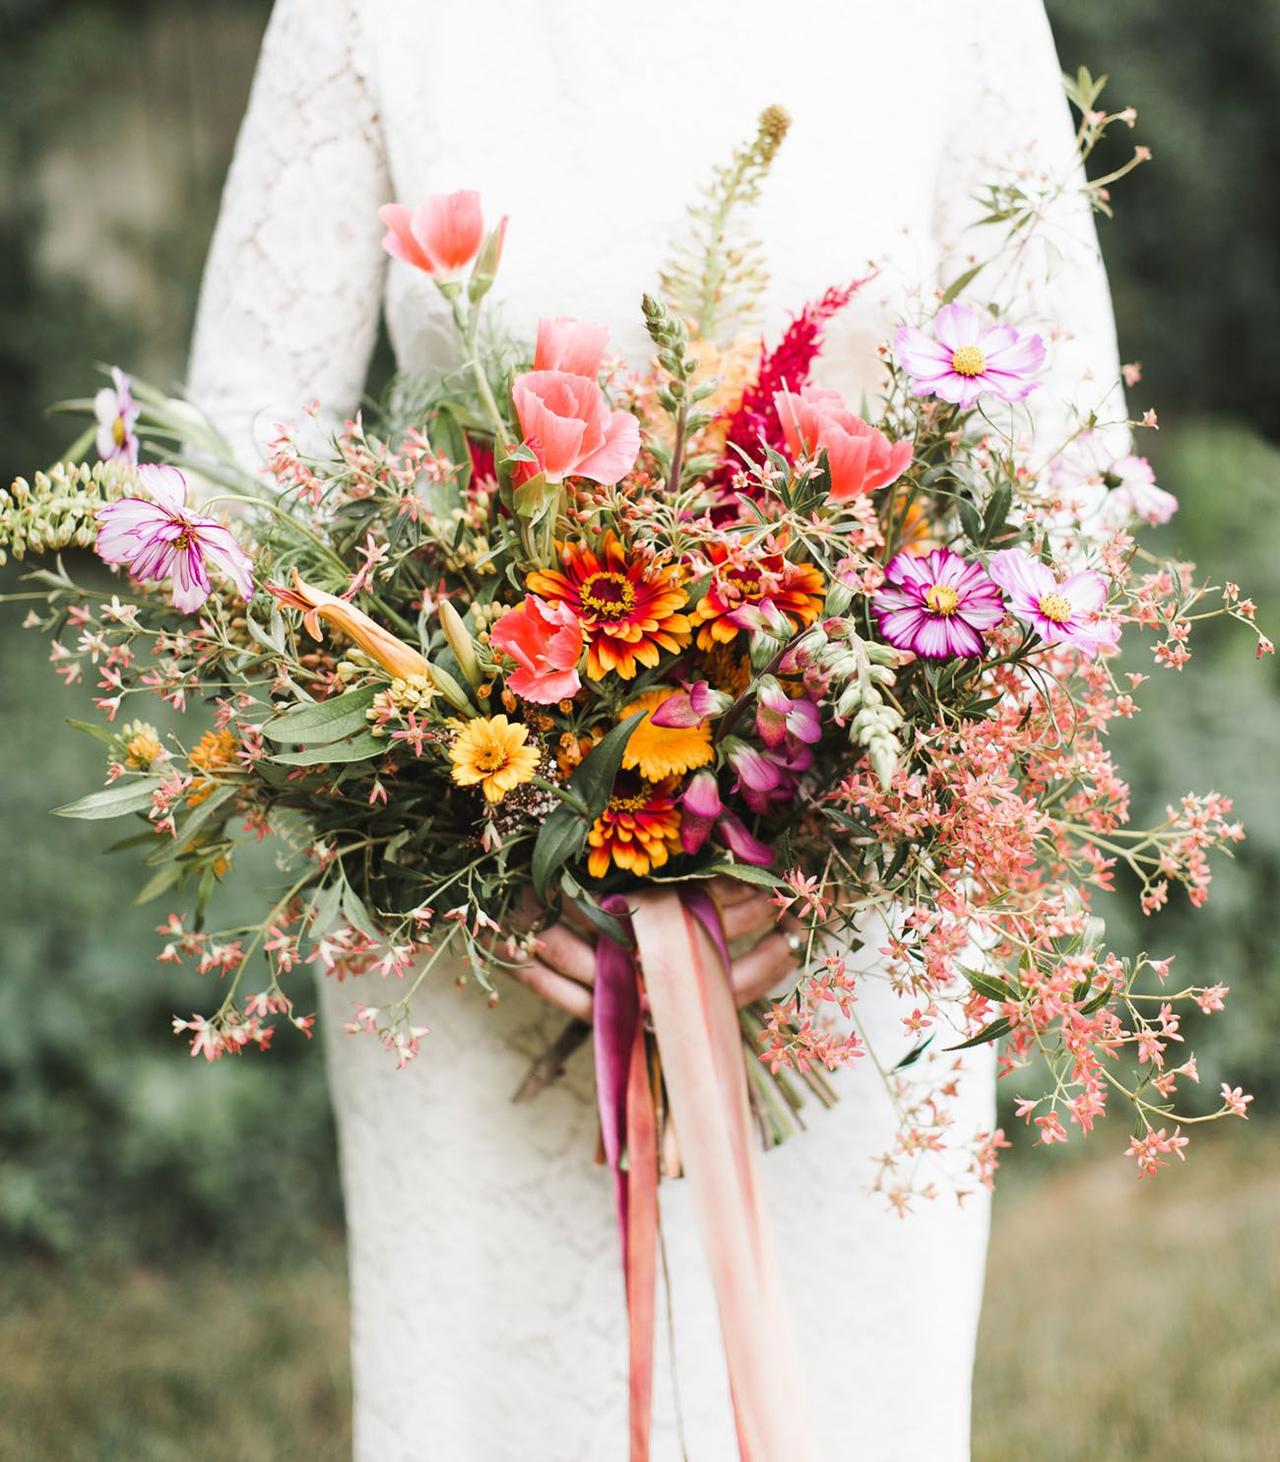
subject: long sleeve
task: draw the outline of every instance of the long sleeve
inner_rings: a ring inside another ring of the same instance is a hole
[[[257,462],[259,446],[276,422],[293,419],[313,399],[329,414],[348,413],[358,400],[376,335],[384,268],[376,209],[390,196],[378,118],[361,54],[357,0],[279,0],[273,11],[226,185],[201,289],[189,374],[189,392],[231,441],[245,466]]]
[[[1041,0],[968,0],[951,11],[957,29],[952,72],[960,83],[955,92],[952,133],[938,180],[935,227],[943,246],[943,284],[948,283],[997,246],[999,225],[973,228],[982,211],[973,196],[982,184],[1013,172],[1034,192],[1047,180],[1071,176],[1074,136],[1056,49]],[[1108,433],[1114,450],[1123,449],[1125,409],[1112,303],[1091,208],[1077,187],[1068,187],[1048,208],[1034,240],[1015,255],[986,267],[965,298],[1012,300],[1016,320],[1042,332],[1049,352],[1043,384],[1028,400],[1045,451],[1073,429],[1077,419],[1096,409],[1100,421],[1116,423]]]

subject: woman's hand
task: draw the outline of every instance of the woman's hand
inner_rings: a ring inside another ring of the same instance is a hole
[[[714,879],[709,888],[719,908],[728,943],[751,940],[748,950],[733,960],[730,973],[736,1000],[740,1007],[760,998],[797,968],[792,920],[780,921],[776,908],[766,892],[731,878]],[[572,909],[563,920],[540,933],[532,950],[524,954],[510,971],[516,979],[565,1012],[589,1025],[592,1021],[595,962],[593,935]],[[533,916],[536,904],[525,910]]]

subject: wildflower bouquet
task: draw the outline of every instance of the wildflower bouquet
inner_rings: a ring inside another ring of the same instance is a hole
[[[1003,1040],[1002,1069],[1045,1063],[1046,1094],[1018,1105],[1046,1143],[1089,1130],[1113,1096],[1136,1113],[1130,1153],[1147,1173],[1186,1144],[1172,1105],[1195,1060],[1169,1061],[1186,1003],[1217,1010],[1226,990],[1207,981],[1165,991],[1169,962],[1110,953],[1088,897],[1126,867],[1150,913],[1181,883],[1196,905],[1207,896],[1209,852],[1243,836],[1222,795],[1187,796],[1158,828],[1135,830],[1104,740],[1109,721],[1132,715],[1143,674],[1116,672],[1121,632],[1153,634],[1157,663],[1180,671],[1192,622],[1219,614],[1250,624],[1251,603],[1139,548],[1132,533],[1175,509],[1117,422],[1081,406],[1065,441],[1040,441],[1030,408],[1047,360],[1046,340],[982,294],[1067,188],[1105,209],[1108,180],[992,185],[986,225],[999,242],[883,348],[884,390],[872,421],[811,379],[825,327],[865,280],[804,306],[772,349],[742,333],[762,267],[733,222],[757,197],[787,120],[772,108],[694,210],[691,236],[642,308],[655,359],[638,375],[611,358],[603,326],[549,316],[529,347],[486,334],[484,304],[498,273],[506,219],[487,231],[474,193],[382,209],[389,253],[432,278],[453,311],[465,373],[396,384],[380,420],[358,416],[323,445],[314,419],[273,441],[264,492],[195,410],[117,374],[92,404],[98,422],[58,466],[0,494],[0,549],[50,560],[31,574],[64,680],[96,668],[108,783],[59,813],[134,820],[151,870],[142,897],[189,895],[191,914],[168,917],[164,955],[225,977],[218,1009],[174,1021],[207,1060],[269,1044],[278,1020],[310,1030],[289,987],[303,964],[366,978],[348,1030],[378,1035],[402,1064],[420,1051],[433,971],[467,969],[492,1001],[550,921],[570,917],[597,935],[596,1058],[604,1149],[617,1181],[633,1332],[633,1416],[644,1416],[657,1154],[672,1110],[689,1179],[702,1189],[743,1435],[768,1438],[791,1380],[783,1339],[758,1334],[782,1306],[762,1228],[747,1130],[753,1118],[766,1144],[785,1137],[805,1096],[834,1100],[824,1074],[864,1054],[846,951],[876,937],[882,978],[913,1001],[914,1050],[887,1072],[904,1125],[877,1183],[899,1208],[932,1187],[921,1157],[943,1141],[946,1097],[920,1078],[922,1053]],[[728,953],[708,882],[720,876],[762,885],[802,928],[793,989],[736,1015],[722,968]],[[207,902],[246,839],[278,838],[286,884],[249,932],[208,929]],[[141,694],[212,704],[215,726],[190,745],[128,714]],[[1083,160],[1112,123],[1084,72],[1072,85]],[[121,576],[113,593],[78,584],[59,551],[90,547]],[[972,1174],[990,1184],[1003,1133],[969,1134]],[[757,1320],[730,1323],[751,1274]],[[1219,1113],[1244,1115],[1249,1098],[1225,1086]]]

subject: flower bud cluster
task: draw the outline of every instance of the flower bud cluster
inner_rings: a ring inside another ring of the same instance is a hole
[[[88,548],[94,544],[97,532],[96,513],[100,508],[137,489],[133,471],[127,464],[100,462],[91,467],[86,464],[58,463],[47,472],[36,472],[32,483],[19,476],[7,490],[0,487],[0,566],[7,562],[8,553],[20,560],[28,553],[36,554],[54,552],[71,547]]]

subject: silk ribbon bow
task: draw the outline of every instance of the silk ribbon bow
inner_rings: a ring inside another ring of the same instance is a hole
[[[658,1200],[657,1127],[653,1079],[648,1066],[642,1006],[646,998],[668,1097],[715,1294],[742,1462],[817,1462],[789,1311],[762,1193],[757,1150],[750,1118],[740,1031],[729,975],[729,955],[716,905],[705,891],[693,887],[678,894],[653,891],[607,897],[601,906],[633,930],[635,949],[601,938],[596,951],[594,1032],[597,1091],[604,1153],[614,1176],[629,1323],[630,1381],[630,1462],[648,1462],[651,1430]]]

